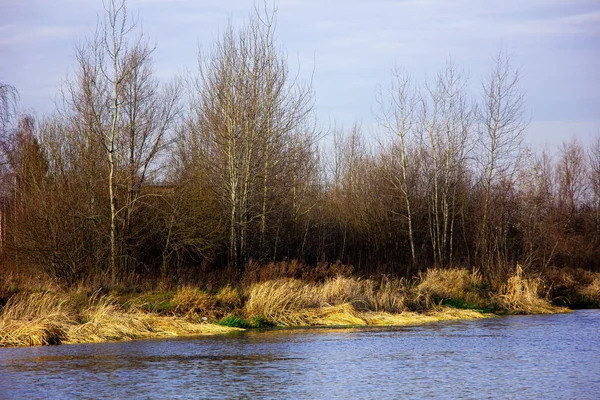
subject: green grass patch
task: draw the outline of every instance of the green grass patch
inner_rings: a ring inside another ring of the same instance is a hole
[[[228,315],[219,321],[218,323],[223,326],[234,327],[238,328],[247,329],[253,328],[253,326],[250,321],[246,319],[232,315]]]
[[[480,312],[485,313],[492,313],[495,311],[488,307],[482,307],[481,305],[472,303],[468,303],[460,299],[441,299],[440,304],[442,305],[451,307],[459,309],[471,310]]]
[[[233,315],[228,315],[219,321],[218,323],[223,326],[233,327],[246,329],[257,328],[271,328],[277,326],[263,315],[253,316],[250,320],[240,317]]]

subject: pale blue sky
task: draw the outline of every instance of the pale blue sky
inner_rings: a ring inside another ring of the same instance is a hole
[[[278,42],[286,51],[293,69],[300,65],[301,77],[307,80],[313,72],[317,114],[321,125],[328,126],[334,122],[348,127],[355,122],[361,123],[367,133],[375,133],[375,95],[378,85],[388,83],[391,66],[398,64],[416,79],[433,76],[449,56],[468,73],[474,93],[479,90],[479,83],[490,68],[491,56],[501,47],[511,54],[513,63],[523,74],[522,85],[527,94],[527,114],[531,121],[527,139],[538,147],[547,142],[554,148],[561,140],[577,136],[584,142],[600,133],[600,0],[288,0],[278,0]],[[42,114],[52,112],[53,102],[63,79],[74,70],[74,46],[93,31],[102,8],[101,0],[0,0],[0,81],[15,85],[21,93],[21,107]],[[158,77],[167,79],[196,67],[198,46],[209,48],[228,23],[241,24],[253,9],[254,0],[198,1],[175,0],[129,0],[130,12],[139,14],[145,34],[158,45],[154,59]]]

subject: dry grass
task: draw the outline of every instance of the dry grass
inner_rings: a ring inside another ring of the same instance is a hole
[[[309,324],[315,316],[311,310],[319,307],[320,303],[315,290],[312,286],[295,279],[283,279],[269,281],[259,284],[252,285],[249,291],[249,296],[245,306],[245,313],[250,317],[263,316],[277,325],[286,326],[296,326]]]
[[[404,312],[400,314],[380,313],[375,313],[365,314],[364,317],[368,325],[395,326],[407,326],[418,325],[426,323],[450,320],[479,319],[484,318],[494,318],[494,314],[481,313],[476,311],[459,309],[448,307],[442,307],[425,313],[413,312]]]
[[[490,316],[474,310],[456,308],[493,309],[500,312],[516,314],[551,313],[567,311],[552,305],[548,299],[548,288],[539,277],[528,277],[519,266],[511,277],[494,294],[477,271],[431,269],[414,282],[398,279],[373,280],[339,276],[328,278],[322,283],[314,283],[288,278],[277,279],[251,285],[243,297],[235,287],[226,286],[215,294],[209,294],[195,287],[185,286],[174,292],[153,292],[117,297],[108,296],[82,288],[78,291],[69,293],[43,292],[31,294],[23,292],[12,295],[0,312],[0,346],[31,345],[94,342],[179,335],[227,332],[233,329],[204,323],[201,318],[218,319],[226,315],[234,315],[281,326],[341,325],[409,325],[451,319],[479,318]],[[600,300],[600,275],[585,275],[588,283],[582,290],[583,295]],[[457,308],[441,306],[447,304]]]
[[[425,274],[421,276],[421,280],[418,286],[419,291],[426,293],[436,299],[460,300],[465,303],[484,307],[488,300],[486,297],[482,275],[476,270],[469,271],[465,269],[443,269],[433,268],[428,270]]]
[[[578,308],[600,307],[600,273],[595,273],[580,269],[568,269],[550,268],[544,272],[543,277],[547,285],[550,298],[554,303],[571,306]]]
[[[339,260],[334,263],[320,262],[315,266],[308,266],[295,258],[289,261],[271,262],[267,264],[262,264],[251,259],[245,267],[242,282],[245,286],[249,286],[253,284],[271,280],[290,279],[298,279],[308,282],[319,282],[339,276],[344,276],[349,277],[352,273],[352,266],[343,264]]]
[[[217,304],[216,298],[197,288],[189,286],[184,286],[177,291],[172,301],[176,313],[189,317],[202,316],[209,318],[214,318],[214,314]]]
[[[385,279],[378,283],[372,280],[367,280],[355,278],[348,278],[339,276],[335,278],[326,280],[323,284],[316,287],[316,294],[321,304],[332,305],[338,305],[349,303],[353,305],[358,311],[369,311],[397,313],[407,310],[409,307],[411,296],[410,290],[405,281],[400,279],[393,280]]]
[[[242,297],[238,290],[228,285],[217,292],[215,296],[217,306],[229,311],[237,309],[241,307]]]
[[[351,304],[347,303],[335,306],[328,306],[318,309],[315,317],[312,322],[312,325],[335,326],[346,326],[350,325],[354,326],[359,325],[365,325],[367,324],[364,318],[362,318],[362,313],[358,312]]]
[[[199,320],[202,316],[212,320],[221,318],[226,315],[240,308],[242,303],[242,297],[237,289],[228,285],[221,289],[214,295],[205,292],[195,287],[185,286],[177,290],[171,302],[176,314],[182,315],[191,320]]]
[[[583,296],[591,299],[595,302],[597,306],[600,306],[600,274],[595,274],[597,275],[592,282],[582,287],[578,291],[578,293]]]
[[[416,286],[407,281],[382,279],[379,283],[368,279],[349,278],[340,276],[327,280],[323,283],[310,284],[294,279],[271,280],[251,286],[244,309],[247,318],[261,317],[278,326],[332,325],[406,324],[413,320],[424,322],[445,319],[481,317],[483,309],[495,309],[502,312],[515,314],[528,313],[557,313],[565,310],[554,306],[544,297],[540,297],[542,283],[540,278],[526,278],[519,267],[514,275],[510,277],[499,293],[494,296],[478,271],[459,269],[446,270],[432,269],[422,276]],[[441,307],[440,304],[448,304],[454,307]],[[417,315],[409,311],[421,311]]]
[[[251,286],[244,311],[248,317],[263,316],[273,323],[283,326],[314,325],[315,321],[334,320],[334,319],[352,321],[351,324],[360,323],[355,317],[356,311],[390,312],[395,313],[401,312],[407,309],[407,286],[400,280],[393,281],[385,280],[378,284],[371,280],[366,280],[355,278],[348,278],[339,276],[328,280],[321,284],[309,284],[298,280],[290,279],[272,280]]]
[[[29,295],[19,294],[11,297],[3,308],[0,314],[0,345],[8,346],[25,345],[45,345],[58,344],[64,341],[67,336],[65,325],[71,322],[71,318],[65,306],[65,299],[51,293],[46,292]]]
[[[520,265],[517,265],[514,274],[508,278],[506,284],[501,287],[500,292],[497,296],[497,301],[502,308],[513,314],[549,314],[568,311],[567,309],[563,309],[553,306],[546,296],[540,296],[542,288],[544,287],[543,282],[539,277],[526,277]]]
[[[16,346],[49,345],[65,343],[78,343],[110,341],[192,334],[220,333],[235,330],[235,328],[229,328],[203,323],[195,323],[171,316],[160,316],[135,310],[127,312],[112,297],[95,295],[88,299],[88,305],[80,310],[69,305],[70,296],[46,292],[27,295],[16,295],[11,298],[0,313],[0,346]]]
[[[247,318],[263,317],[272,323],[282,326],[323,325],[353,325],[392,324],[396,321],[406,324],[408,320],[414,320],[417,314],[426,321],[448,319],[450,308],[436,308],[439,315],[407,312],[413,308],[423,309],[425,302],[430,309],[435,305],[427,295],[414,288],[406,281],[385,279],[378,283],[371,280],[353,278],[337,277],[320,284],[309,284],[290,279],[269,281],[251,286],[244,310]],[[463,310],[455,310],[464,318],[483,315],[475,311]]]

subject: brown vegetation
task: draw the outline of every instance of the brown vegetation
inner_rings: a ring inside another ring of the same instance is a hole
[[[369,277],[412,278],[428,266],[444,269],[461,265],[477,268],[487,280],[503,284],[518,263],[529,273],[542,273],[552,266],[597,271],[600,263],[600,140],[586,150],[578,141],[565,142],[555,157],[523,147],[525,105],[518,72],[502,52],[497,53],[480,93],[470,93],[468,80],[457,65],[449,61],[430,82],[416,82],[394,69],[390,85],[383,86],[378,95],[381,146],[369,145],[359,126],[333,131],[333,146],[325,151],[318,141],[324,134],[314,124],[312,87],[291,74],[285,54],[276,44],[276,14],[259,8],[244,27],[226,29],[209,52],[201,54],[196,76],[176,84],[160,84],[152,69],[152,49],[139,33],[123,0],[111,0],[96,35],[76,48],[77,72],[63,87],[63,99],[55,115],[38,120],[28,115],[18,116],[17,89],[0,82],[0,181],[0,238],[3,262],[44,272],[58,285],[74,287],[91,279],[103,287],[125,286],[141,278],[182,286],[198,283],[212,289],[243,280],[247,283],[290,277],[315,282],[340,275]]]
[[[209,51],[199,55],[199,69],[194,77],[163,85],[153,73],[152,50],[128,14],[125,0],[110,0],[96,33],[76,49],[77,72],[65,83],[57,113],[40,119],[18,114],[18,90],[0,81],[0,305],[8,300],[4,329],[29,314],[38,322],[45,342],[64,341],[74,324],[54,325],[46,314],[18,307],[43,307],[61,314],[65,306],[58,298],[22,300],[26,293],[71,293],[81,288],[132,297],[139,291],[161,299],[159,303],[130,298],[141,314],[130,314],[107,300],[88,309],[106,316],[126,312],[137,332],[150,324],[142,314],[168,311],[193,323],[198,315],[219,319],[237,312],[283,325],[310,324],[333,319],[353,321],[359,313],[402,313],[435,309],[441,305],[516,313],[553,311],[548,301],[564,306],[597,306],[600,301],[600,138],[588,148],[575,140],[564,143],[554,157],[522,146],[527,126],[519,73],[502,52],[497,53],[480,93],[469,93],[470,84],[458,66],[450,62],[430,81],[417,83],[395,70],[390,85],[382,88],[377,98],[382,136],[379,146],[371,145],[357,124],[348,131],[335,129],[331,148],[318,143],[325,134],[314,123],[312,87],[291,74],[286,56],[276,41],[276,13],[258,9],[245,26],[228,28]],[[96,320],[76,307],[60,320]],[[86,329],[100,329],[101,324],[88,324]],[[113,334],[87,332],[90,337]]]
[[[159,315],[134,309],[126,310],[113,297],[96,295],[80,297],[75,294],[58,294],[46,292],[30,294],[24,293],[11,297],[0,312],[0,346],[39,345],[98,342],[117,340],[124,340],[182,335],[192,335],[228,332],[235,329],[204,323],[196,323],[172,316]],[[83,304],[77,304],[77,297],[83,300]]]
[[[534,313],[538,314],[555,313],[556,309],[548,300],[546,295],[542,295],[543,281],[537,277],[525,277],[522,268],[518,265],[515,272],[501,288],[498,298],[500,306],[511,313],[520,314],[529,314]]]
[[[1,289],[6,302],[0,311],[0,345],[40,345],[118,340],[188,334],[221,333],[227,331],[210,324],[206,320],[231,326],[246,327],[337,325],[409,325],[449,319],[457,319],[491,317],[495,314],[552,313],[569,311],[564,308],[553,306],[548,299],[550,285],[538,277],[527,276],[519,266],[506,282],[495,290],[478,271],[432,269],[412,280],[383,278],[378,280],[339,276],[313,283],[293,278],[281,278],[259,282],[240,288],[228,285],[211,292],[187,284],[174,290],[165,289],[148,292],[114,292],[107,294],[80,286],[77,290],[36,292],[34,287],[17,287],[12,295],[6,287]],[[588,284],[579,288],[581,292],[598,299],[599,276],[591,276]]]

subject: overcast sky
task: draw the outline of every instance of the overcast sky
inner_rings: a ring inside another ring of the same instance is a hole
[[[478,94],[480,83],[491,67],[491,56],[501,48],[511,54],[513,65],[523,73],[522,85],[527,95],[528,141],[538,147],[547,142],[553,148],[561,141],[576,136],[585,143],[600,133],[600,0],[278,0],[277,42],[287,53],[292,68],[300,68],[301,77],[308,79],[314,71],[317,116],[324,127],[334,123],[348,127],[357,121],[366,133],[375,133],[376,89],[390,81],[390,69],[397,64],[417,79],[434,76],[450,56],[469,76],[474,94]],[[0,81],[16,86],[21,96],[21,107],[43,115],[52,112],[56,95],[63,80],[75,69],[74,46],[90,36],[103,9],[101,0],[0,0]],[[196,69],[198,47],[209,49],[228,23],[241,25],[253,9],[253,0],[129,0],[129,11],[139,15],[145,33],[157,46],[154,56],[156,72],[160,78],[166,80],[189,69]]]

